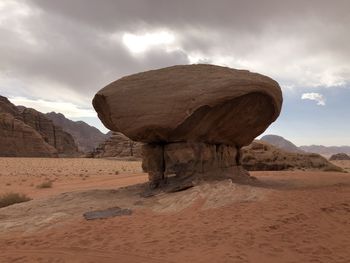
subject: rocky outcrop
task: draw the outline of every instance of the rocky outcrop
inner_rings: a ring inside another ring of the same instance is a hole
[[[141,158],[141,149],[142,143],[136,142],[131,140],[124,135],[115,131],[106,141],[102,143],[93,151],[87,157],[101,158],[110,157],[126,157]]]
[[[300,149],[294,144],[288,140],[280,136],[276,135],[266,135],[260,138],[261,141],[264,141],[278,148],[279,148],[288,152],[302,153],[305,152]]]
[[[8,113],[0,113],[0,156],[5,157],[57,157],[57,150],[53,147],[44,141],[41,135],[34,129],[31,126],[27,125],[22,121],[16,118],[12,115]]]
[[[3,113],[8,113],[18,119],[21,119],[21,117],[18,111],[18,108],[9,101],[6,97],[0,96],[0,112]]]
[[[143,147],[143,165],[150,176],[151,185],[156,187],[166,181],[166,174],[170,171],[174,172],[176,178],[186,180],[193,177],[203,177],[209,171],[216,170],[215,176],[226,174],[234,175],[235,167],[240,166],[239,159],[240,147],[250,144],[253,139],[264,131],[279,115],[282,103],[282,95],[281,90],[277,82],[265,76],[244,70],[238,70],[210,65],[187,65],[172,67],[140,73],[122,78],[110,84],[98,92],[93,99],[93,105],[104,125],[111,130],[121,132],[131,139],[145,143]]]
[[[41,134],[41,135],[47,143],[57,149],[58,154],[62,156],[77,156],[80,154],[73,138],[70,134],[66,132],[60,127],[53,124],[53,121],[48,118],[42,113],[30,108],[25,108],[20,111],[23,121],[28,125],[32,127]]]
[[[266,171],[293,170],[301,169],[304,170],[311,170],[334,171],[342,171],[342,169],[332,164],[319,154],[309,153],[298,153],[288,152],[278,148],[266,142],[262,141],[255,141],[247,147],[242,148],[242,157],[241,161],[243,166],[250,171]]]
[[[59,155],[62,156],[75,156],[79,154],[73,138],[71,135],[63,131],[60,127],[56,126],[43,114],[33,109],[29,109],[22,106],[17,107],[10,102],[7,98],[0,96],[0,106],[1,120],[0,133],[1,135],[0,156],[33,157],[55,157]]]
[[[61,127],[65,131],[72,135],[78,147],[79,151],[86,153],[93,151],[96,148],[108,138],[109,138],[109,135],[103,133],[95,127],[91,126],[86,123],[82,121],[74,121],[67,119],[64,115],[60,113],[51,112],[44,115],[52,121],[55,125]]]
[[[339,154],[335,154],[331,156],[329,160],[333,161],[338,160],[350,160],[350,156],[344,153],[337,153]]]

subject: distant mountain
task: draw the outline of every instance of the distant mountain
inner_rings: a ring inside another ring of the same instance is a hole
[[[276,135],[265,135],[259,140],[267,142],[272,145],[283,150],[290,152],[299,153],[303,153],[303,150],[302,150],[294,144],[288,140],[280,136]]]
[[[340,153],[350,154],[350,146],[331,146],[315,145],[311,145],[309,146],[300,146],[299,148],[303,150],[303,151],[321,154],[322,155],[328,158],[329,157],[335,154]]]
[[[307,152],[312,153],[316,153],[328,158],[333,155],[336,154],[341,153],[350,154],[350,146],[328,146],[318,145],[302,146],[298,147],[294,144],[288,140],[280,136],[276,135],[265,135],[259,140],[267,142],[272,145],[279,148],[289,152],[300,153]]]
[[[89,125],[82,121],[73,121],[65,117],[62,113],[51,112],[46,114],[46,118],[47,117],[52,120],[55,125],[62,127],[63,130],[71,134],[78,146],[79,150],[86,153],[92,151],[99,146],[99,144],[103,142],[111,136],[103,133],[95,127]]]

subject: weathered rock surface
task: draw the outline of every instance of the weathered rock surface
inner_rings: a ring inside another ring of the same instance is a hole
[[[265,76],[247,71],[209,65],[186,65],[172,67],[140,73],[122,78],[110,84],[98,92],[93,99],[93,105],[99,117],[106,127],[113,131],[118,131],[135,141],[140,141],[148,143],[159,142],[198,141],[215,144],[219,143],[235,145],[239,147],[249,144],[252,140],[266,129],[279,115],[282,102],[282,96],[280,88],[277,82]]]
[[[16,106],[11,103],[6,97],[0,96],[0,112],[4,113],[8,113],[13,116],[17,118],[17,119],[21,119],[21,117]]]
[[[57,150],[53,147],[44,141],[41,135],[34,129],[31,126],[27,125],[22,121],[17,119],[12,115],[8,113],[0,113],[0,156],[5,157],[57,157]]]
[[[279,115],[282,103],[282,94],[278,83],[268,77],[248,71],[210,65],[186,65],[172,67],[140,73],[122,78],[110,84],[98,92],[93,99],[93,105],[99,117],[106,127],[114,131],[123,133],[132,140],[147,143],[143,148],[143,167],[149,174],[151,183],[156,186],[167,180],[167,175],[174,174],[176,178],[185,180],[196,177],[205,177],[209,174],[216,177],[239,171],[240,148],[251,143],[253,139],[264,131]]]
[[[331,156],[329,160],[333,161],[334,160],[350,160],[350,156],[345,153],[337,153],[339,154],[335,154]]]
[[[54,125],[61,127],[65,131],[72,135],[78,147],[79,151],[86,153],[93,151],[96,148],[102,143],[110,136],[101,132],[96,128],[82,121],[74,121],[67,119],[64,115],[60,113],[51,112],[44,115],[53,121]]]
[[[0,152],[0,156],[34,157],[55,157],[59,154],[61,156],[74,156],[78,154],[77,148],[71,135],[63,131],[60,127],[56,126],[43,114],[33,109],[29,109],[22,106],[18,107],[14,105],[5,97],[0,96],[0,106],[1,120],[0,131],[1,137]]]
[[[278,148],[266,142],[257,140],[252,142],[249,146],[242,148],[242,158],[241,160],[243,167],[250,171],[261,171],[265,170],[268,171],[291,170],[299,169],[304,170],[311,170],[334,171],[342,171],[342,169],[336,166],[331,163],[326,159],[319,154],[309,153],[298,153],[288,152]]]
[[[141,158],[141,151],[142,143],[136,142],[131,140],[124,135],[118,132],[113,132],[111,136],[107,140],[102,143],[93,151],[89,153],[88,157],[100,158],[111,157],[128,157]]]
[[[46,142],[52,146],[57,149],[58,154],[62,156],[75,156],[80,154],[73,138],[70,134],[66,132],[60,127],[53,124],[53,121],[48,118],[42,113],[30,108],[25,108],[20,111],[23,121],[28,125],[32,127],[40,133]]]

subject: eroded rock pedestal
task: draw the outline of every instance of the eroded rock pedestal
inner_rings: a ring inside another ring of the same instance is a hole
[[[242,146],[248,145],[270,125],[279,116],[282,103],[282,94],[278,83],[270,78],[256,73],[211,65],[181,65],[139,73],[122,78],[108,85],[97,93],[93,100],[93,105],[99,117],[106,127],[113,131],[122,133],[132,140],[144,143],[143,152],[143,167],[149,174],[151,186],[155,187],[177,181],[184,182],[192,180],[208,178],[235,177],[247,174],[240,165],[239,161],[240,157],[239,150]]]
[[[233,146],[222,144],[212,144],[197,142],[177,142],[178,143],[155,144],[157,143],[147,144],[143,144],[142,151],[143,160],[142,164],[144,171],[148,172],[151,187],[157,187],[167,182],[169,178],[175,177],[179,181],[189,182],[189,181],[222,177],[225,178],[248,175],[240,165],[240,150]]]

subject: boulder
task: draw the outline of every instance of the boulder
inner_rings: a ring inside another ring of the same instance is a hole
[[[350,160],[350,156],[345,153],[337,153],[339,154],[335,154],[331,156],[329,160],[333,161],[336,160]]]
[[[210,143],[221,143],[234,144],[241,147],[248,144],[268,127],[279,115],[282,102],[282,96],[280,88],[277,82],[265,76],[244,70],[238,70],[210,65],[185,65],[183,66],[175,66],[136,74],[122,78],[108,85],[97,93],[93,100],[93,105],[104,125],[111,130],[121,132],[133,140],[148,143],[156,142],[197,141],[202,141]]]
[[[173,171],[176,177],[184,178],[207,174],[208,171],[217,170],[219,174],[223,174],[232,167],[239,166],[240,148],[251,143],[254,138],[263,132],[279,116],[282,103],[282,94],[278,83],[270,78],[256,73],[211,65],[180,65],[136,74],[122,78],[108,85],[97,93],[93,100],[93,105],[104,125],[112,131],[121,132],[132,140],[145,143],[143,152],[144,166],[150,175],[150,179],[155,186],[166,179],[167,171]]]

